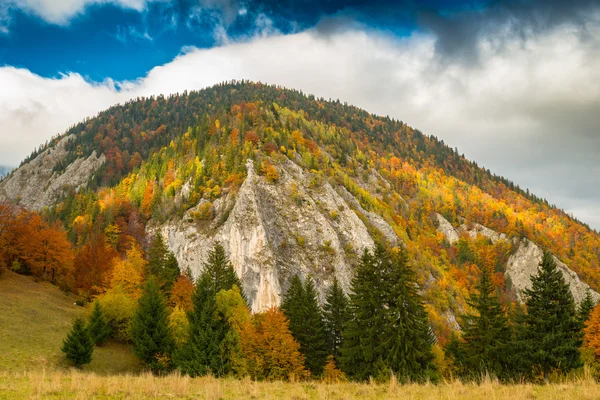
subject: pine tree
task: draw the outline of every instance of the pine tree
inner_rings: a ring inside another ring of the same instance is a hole
[[[326,297],[326,301],[323,308],[323,313],[328,342],[328,352],[334,357],[334,361],[337,361],[341,353],[341,349],[343,344],[343,338],[342,334],[344,324],[347,319],[348,309],[348,299],[344,293],[337,279],[335,277],[333,283],[328,292]]]
[[[549,372],[555,370],[565,373],[581,365],[579,349],[582,342],[582,333],[576,311],[573,297],[561,273],[557,268],[553,256],[545,251],[537,276],[532,278],[532,288],[525,291],[526,299],[527,313],[524,317],[520,337],[525,353],[521,357],[530,361],[532,367],[542,372],[545,380],[547,381]]]
[[[179,276],[181,272],[179,268],[177,260],[172,252],[168,248],[161,234],[157,233],[154,238],[148,252],[148,269],[149,273],[158,279],[162,289],[165,291],[169,291]]]
[[[493,283],[488,269],[484,268],[476,287],[477,293],[473,294],[468,302],[471,307],[475,310],[476,314],[463,316],[463,334],[465,359],[463,361],[470,374],[477,378],[487,374],[497,377],[503,377],[507,372],[507,347],[511,339],[511,334],[506,313],[496,294],[496,288]]]
[[[239,289],[242,290],[242,284],[226,254],[225,250],[221,244],[217,242],[214,246],[213,250],[209,252],[208,260],[203,266],[203,275],[205,275],[209,278],[211,289],[215,294],[222,290],[229,290],[234,285],[238,286]],[[242,297],[247,301],[245,295],[242,291]]]
[[[578,314],[578,318],[583,330],[585,323],[590,317],[591,313],[594,308],[596,304],[592,297],[589,287],[586,291],[586,295],[579,305],[577,312]]]
[[[322,312],[319,305],[315,288],[312,279],[308,279],[303,287],[300,279],[297,275],[292,278],[290,289],[283,300],[282,307],[284,314],[290,321],[290,330],[295,339],[300,345],[300,351],[305,357],[305,365],[311,372],[312,376],[320,376],[326,361],[327,353],[327,340]]]
[[[204,265],[202,274],[197,281],[192,300],[193,309],[188,315],[190,326],[189,339],[177,356],[177,363],[183,373],[193,376],[205,375],[209,373],[219,376],[229,373],[231,369],[230,361],[226,353],[222,349],[221,344],[227,335],[230,327],[225,318],[217,313],[216,295],[222,290],[229,290],[235,285],[241,289],[241,283],[234,270],[232,265],[227,258],[223,247],[218,242],[210,253],[207,261]]]
[[[147,367],[154,373],[159,373],[164,372],[170,369],[172,363],[171,358],[174,345],[170,332],[166,304],[155,277],[150,277],[146,283],[141,297],[138,302],[138,308],[135,315],[131,332],[133,344],[133,351],[139,357],[143,364]]]
[[[418,292],[418,287],[414,273],[407,263],[407,259],[405,250],[393,251],[387,250],[381,244],[377,244],[373,252],[365,250],[353,280],[349,304],[349,319],[344,329],[344,342],[340,359],[344,371],[351,377],[361,380],[393,373],[401,379],[418,380],[433,376],[433,355],[431,350],[434,338],[429,326],[425,309]]]
[[[111,334],[111,329],[106,319],[100,304],[99,301],[95,301],[88,323],[87,328],[91,339],[93,344],[100,346],[104,344],[107,341]]]
[[[80,368],[82,365],[90,363],[93,351],[93,344],[82,318],[76,318],[73,323],[72,329],[69,333],[64,341],[61,349],[67,358],[75,367]]]

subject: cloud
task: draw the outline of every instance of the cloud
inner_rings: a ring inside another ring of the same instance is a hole
[[[155,2],[170,1],[168,0],[4,0],[0,6],[0,31],[8,32],[8,27],[11,21],[11,16],[14,11],[19,10],[28,14],[34,15],[49,23],[59,25],[68,25],[71,19],[83,13],[87,7],[95,5],[110,4],[124,8],[139,11],[143,11],[148,3]]]
[[[327,98],[340,99],[378,114],[396,117],[428,134],[435,135],[470,158],[573,213],[596,228],[600,228],[600,166],[600,145],[598,112],[600,104],[600,23],[591,16],[583,25],[562,24],[547,32],[525,38],[514,32],[503,31],[503,47],[497,47],[482,39],[477,42],[478,65],[466,65],[462,62],[441,61],[437,52],[437,38],[429,34],[414,34],[410,37],[400,38],[365,28],[334,29],[325,37],[315,29],[292,35],[257,35],[254,39],[205,50],[188,48],[170,63],[152,69],[145,78],[129,82],[91,84],[75,73],[56,79],[44,79],[25,70],[0,68],[0,119],[2,146],[0,150],[0,164],[15,164],[40,143],[52,135],[62,132],[70,125],[115,103],[142,95],[165,94],[198,89],[229,79],[248,79],[286,86]]]

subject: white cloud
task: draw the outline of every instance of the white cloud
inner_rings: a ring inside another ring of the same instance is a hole
[[[595,227],[600,229],[600,187],[599,182],[600,148],[598,111],[600,107],[600,28],[596,23],[585,27],[587,35],[584,39],[579,29],[564,26],[543,35],[526,39],[508,36],[504,47],[492,48],[481,42],[481,63],[473,66],[441,63],[436,54],[434,37],[422,35],[399,39],[376,32],[356,30],[335,33],[325,37],[312,31],[291,35],[260,36],[243,43],[236,43],[208,50],[188,49],[170,63],[152,69],[147,76],[137,81],[120,83],[121,91],[116,90],[112,81],[93,86],[74,73],[55,80],[45,79],[23,70],[0,68],[0,138],[4,144],[0,150],[0,163],[15,164],[46,138],[63,131],[70,125],[111,105],[140,95],[165,94],[198,89],[229,79],[248,79],[281,85],[328,98],[338,98],[376,113],[396,117],[429,134],[434,134],[492,171],[501,174],[558,204]]]
[[[11,11],[18,9],[22,11],[36,16],[51,24],[63,25],[67,25],[72,18],[83,13],[87,6],[105,4],[112,4],[124,8],[140,11],[144,10],[147,4],[154,1],[165,1],[163,0],[3,0],[3,4],[0,7],[0,31],[8,32],[8,26],[10,23]]]

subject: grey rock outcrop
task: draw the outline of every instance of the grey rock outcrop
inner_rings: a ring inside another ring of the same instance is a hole
[[[511,255],[507,262],[505,275],[510,279],[518,300],[524,302],[523,294],[525,290],[531,288],[531,276],[536,275],[544,252],[534,243],[527,239],[523,239],[519,240],[515,238],[512,243],[519,244],[516,252]],[[494,243],[500,240],[510,240],[504,233],[499,233],[480,224],[472,224],[470,229],[466,223],[455,229],[441,214],[436,214],[437,218],[437,228],[446,238],[452,245],[459,241],[460,234],[466,233],[472,238],[482,235],[488,238]],[[572,292],[574,299],[578,304],[586,295],[586,291],[590,288],[587,284],[581,281],[575,272],[568,268],[569,267],[553,255],[559,269],[562,273]],[[600,295],[591,289],[590,291],[595,301],[600,300]]]
[[[524,301],[523,294],[524,290],[531,288],[531,276],[536,275],[543,255],[542,249],[534,243],[527,239],[522,239],[515,253],[511,255],[507,263],[506,274],[510,279],[519,300]],[[586,291],[590,288],[587,284],[581,281],[576,273],[567,267],[564,263],[554,256],[553,256],[558,268],[562,273],[565,280],[568,283],[574,298],[577,303],[581,302],[586,296]],[[600,300],[600,295],[591,289],[590,291],[595,301]]]
[[[64,172],[60,173],[53,170],[56,165],[67,156],[66,144],[75,136],[71,135],[65,137],[54,146],[41,153],[34,159],[17,169],[0,183],[0,201],[12,201],[30,209],[39,210],[47,206],[53,205],[69,188],[78,190],[86,185],[90,177],[105,161],[105,155],[98,157],[95,151],[87,158],[79,158],[67,166]]]
[[[321,302],[335,275],[346,290],[350,287],[354,266],[363,249],[372,247],[374,243],[367,226],[358,216],[355,210],[365,215],[372,228],[381,230],[386,237],[394,235],[393,240],[398,241],[392,228],[378,214],[366,212],[349,192],[333,186],[326,181],[315,185],[314,176],[286,158],[278,163],[279,181],[272,184],[256,174],[252,160],[247,163],[247,176],[238,193],[223,196],[213,203],[214,217],[211,221],[194,221],[194,209],[188,210],[182,220],[168,222],[160,226],[150,226],[149,230],[160,231],[182,266],[189,267],[195,275],[199,274],[214,241],[220,241],[224,246],[237,273],[241,278],[244,290],[255,312],[280,304],[282,294],[286,290],[293,275],[298,274],[303,278],[312,276],[315,281]]]
[[[447,241],[451,244],[458,242],[459,238],[459,234],[449,221],[444,218],[440,213],[436,213],[437,221],[437,229],[446,237]]]

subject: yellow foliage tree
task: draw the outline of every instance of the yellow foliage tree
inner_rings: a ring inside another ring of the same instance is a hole
[[[147,262],[144,258],[142,248],[136,243],[132,243],[131,247],[126,253],[126,257],[117,261],[113,268],[113,274],[111,284],[112,288],[120,287],[127,294],[137,300],[141,295],[144,278],[144,274],[147,267]]]

